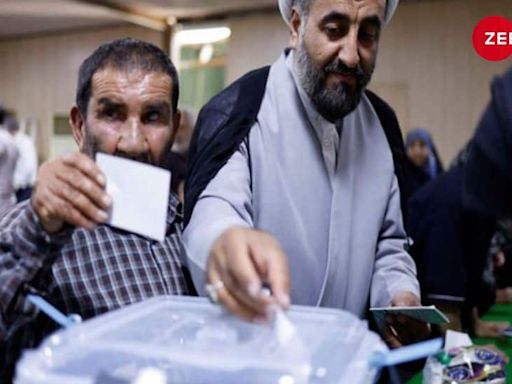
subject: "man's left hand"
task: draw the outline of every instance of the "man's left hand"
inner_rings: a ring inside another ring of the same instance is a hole
[[[403,315],[391,315],[386,317],[386,324],[383,333],[384,340],[392,348],[396,348],[423,340],[430,334],[430,328],[429,324],[414,319]],[[391,307],[406,306],[411,307],[421,306],[420,299],[414,294],[410,292],[400,292],[392,300]]]

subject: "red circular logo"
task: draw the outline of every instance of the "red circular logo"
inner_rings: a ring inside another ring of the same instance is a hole
[[[500,61],[509,57],[512,53],[512,23],[507,18],[500,16],[490,16],[481,20],[474,29],[473,36],[473,45],[477,53],[483,58],[489,61]]]

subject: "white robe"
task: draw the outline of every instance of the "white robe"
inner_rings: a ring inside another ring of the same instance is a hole
[[[396,293],[406,290],[420,296],[414,262],[404,249],[407,239],[403,226],[400,204],[400,195],[390,148],[379,120],[369,100],[364,95],[356,110],[344,118],[342,134],[339,140],[334,127],[319,115],[303,92],[299,92],[290,58],[283,55],[271,68],[261,108],[247,139],[208,185],[199,198],[184,234],[188,263],[196,287],[202,294],[205,281],[205,267],[212,244],[223,231],[233,226],[253,227],[268,232],[276,237],[289,258],[292,304],[333,307],[348,310],[359,316],[363,316],[370,300],[371,306],[388,306]]]

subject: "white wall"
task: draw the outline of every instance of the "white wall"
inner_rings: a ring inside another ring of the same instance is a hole
[[[228,20],[228,25],[232,32],[229,45],[227,65],[226,81],[230,83],[244,74],[249,70],[270,64],[275,61],[283,50],[288,44],[288,32],[287,27],[280,15],[277,13],[267,13],[244,17],[232,18]]]
[[[490,97],[489,89],[491,78],[504,72],[511,64],[512,60],[497,63],[487,62],[475,53],[472,44],[473,29],[482,17],[498,14],[512,19],[512,0],[447,0],[439,1],[405,3],[400,6],[396,15],[383,35],[379,60],[373,83],[377,90],[381,87],[385,90],[389,102],[400,107],[399,117],[405,131],[417,126],[427,127],[432,133],[445,163],[449,162],[472,135],[480,116]],[[390,89],[394,86],[402,89],[398,92]]]
[[[39,37],[0,41],[0,103],[16,110],[20,118],[33,117],[38,121],[40,129],[37,146],[40,158],[45,159],[50,156],[51,138],[53,130],[53,118],[55,114],[66,115],[74,101],[78,69],[81,62],[97,47],[104,42],[124,37],[133,37],[149,41],[161,47],[162,39],[159,33],[137,27],[117,27],[113,28]],[[62,142],[56,142],[56,148],[62,147]]]

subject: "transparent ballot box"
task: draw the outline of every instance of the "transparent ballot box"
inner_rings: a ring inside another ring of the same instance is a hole
[[[345,311],[321,308],[292,307],[286,314],[278,312],[271,324],[255,324],[241,321],[202,298],[158,297],[111,312],[58,332],[47,338],[37,350],[25,352],[17,367],[15,383],[20,384],[50,383],[55,384],[118,383],[132,383],[142,370],[153,367],[159,370],[165,383],[218,384],[263,383],[290,384],[311,383],[344,383],[359,384],[376,382],[378,372],[368,364],[371,356],[388,350],[377,334],[369,331],[365,322]]]

